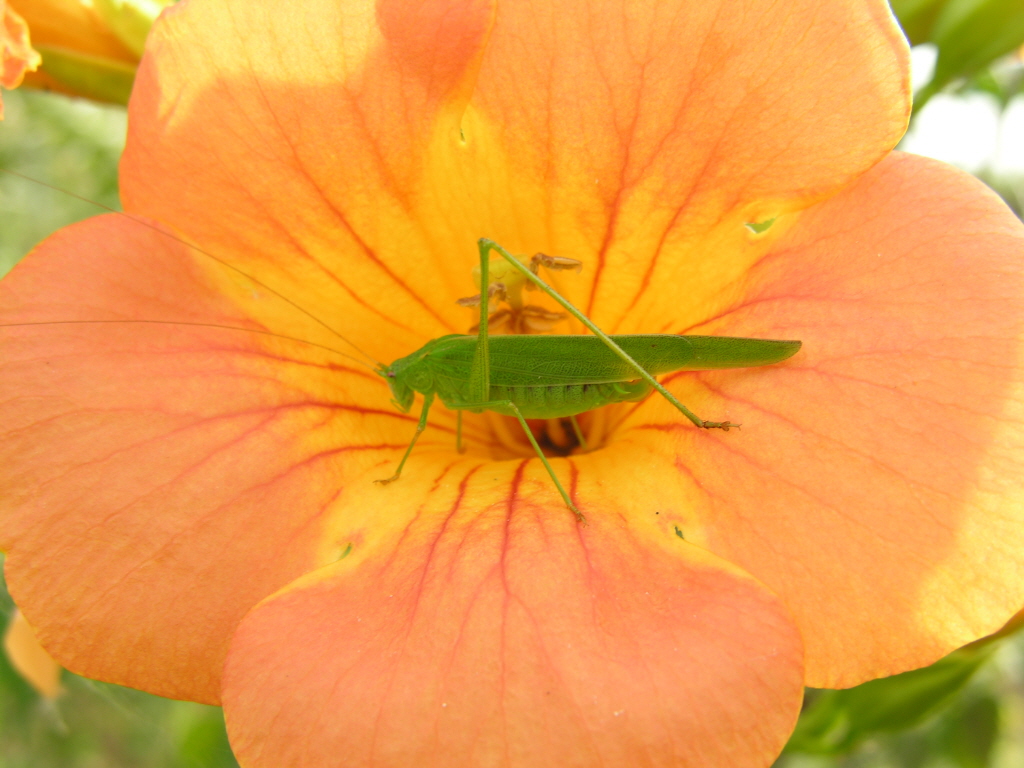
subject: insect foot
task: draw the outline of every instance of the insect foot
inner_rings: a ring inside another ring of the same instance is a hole
[[[713,428],[721,429],[726,432],[733,428],[740,429],[741,424],[729,422],[719,422],[703,421],[700,427],[707,429],[715,429]]]
[[[400,474],[396,473],[390,477],[381,479],[377,479],[373,481],[376,484],[387,485],[396,480],[399,479]]]

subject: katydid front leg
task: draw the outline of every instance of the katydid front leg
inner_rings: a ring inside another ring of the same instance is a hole
[[[433,402],[435,396],[432,392],[424,395],[423,406],[417,427],[413,437],[393,476],[388,478],[375,480],[376,484],[386,485],[396,480],[400,477],[403,468],[412,451],[414,446],[426,427],[429,410]]]

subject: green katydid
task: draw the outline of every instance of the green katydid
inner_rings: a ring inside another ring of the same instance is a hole
[[[404,413],[411,409],[416,391],[423,395],[423,406],[414,435],[393,476],[375,482],[385,484],[397,480],[426,424],[435,397],[439,397],[446,407],[459,413],[457,443],[461,445],[461,410],[479,413],[486,410],[516,418],[569,509],[584,523],[584,517],[561,484],[527,424],[526,418],[571,418],[580,413],[612,403],[641,400],[655,389],[698,428],[728,430],[740,424],[701,420],[655,380],[654,375],[682,370],[702,370],[770,365],[788,359],[800,349],[801,341],[662,334],[608,336],[532,270],[491,239],[478,240],[480,259],[480,321],[477,336],[454,334],[431,340],[415,352],[377,370],[388,381],[396,407]],[[489,336],[490,251],[495,251],[514,269],[556,301],[595,335],[519,335]]]

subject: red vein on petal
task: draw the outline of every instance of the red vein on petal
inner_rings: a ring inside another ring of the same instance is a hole
[[[357,361],[362,365],[369,367],[366,363],[337,349],[301,338],[277,333],[265,328],[249,328],[197,322],[138,319],[112,319],[108,320],[60,320],[17,323],[0,323],[0,328],[23,328],[73,325],[153,325],[221,330],[258,334],[310,346]],[[353,369],[335,364],[322,364],[254,351],[253,354],[260,354],[268,358],[287,362],[343,371],[375,380],[377,375],[372,376],[361,369]],[[208,347],[205,351],[237,352],[243,353],[247,350],[215,347]]]
[[[433,494],[438,490],[443,479],[461,460],[457,459],[446,464],[440,473],[435,478],[427,494]],[[456,500],[457,504],[461,500],[462,486],[460,483],[460,494],[459,499]],[[470,474],[471,474],[477,470],[473,469]]]
[[[396,655],[403,653],[409,641],[409,635],[415,623],[417,612],[422,601],[425,585],[431,570],[430,566],[435,557],[439,545],[447,530],[450,523],[460,511],[470,478],[484,465],[480,464],[470,470],[460,482],[457,495],[438,530],[427,546],[423,562],[419,567],[420,577],[415,586],[410,588],[410,599],[413,607],[405,621],[406,632],[402,640],[402,649]],[[380,719],[384,716],[385,708],[382,704],[377,713],[370,742],[369,752],[371,756],[375,753],[378,733],[380,729]],[[384,563],[382,571],[391,567],[400,551],[404,540],[409,531],[408,526],[396,543],[389,558]],[[382,701],[387,701],[395,681],[393,673],[382,695]],[[447,471],[458,462],[450,463],[434,482],[438,484]],[[414,519],[420,515],[425,504],[424,499],[417,509]],[[394,664],[392,671],[398,666]]]
[[[506,506],[506,527],[511,518],[518,496],[519,488],[522,482],[524,475],[526,466],[531,459],[527,458],[521,460],[510,482]]]
[[[380,261],[362,238],[357,235],[354,229],[347,219],[327,196],[302,163],[290,136],[284,129],[264,90],[259,78],[251,77],[251,81],[278,129],[278,133],[290,150],[294,161],[293,166],[309,183],[319,197],[335,215],[364,254],[439,321],[443,327],[453,330],[414,292],[385,266]],[[364,300],[357,294],[337,275],[318,260],[303,246],[295,238],[288,227],[283,226],[267,210],[258,197],[250,194],[249,198],[267,213],[266,220],[274,222],[277,229],[285,234],[292,243],[294,248],[349,294],[359,304],[388,322],[404,330],[412,332],[411,328],[395,320]],[[247,185],[236,183],[237,188],[248,191]],[[250,59],[248,71],[253,73],[254,69]],[[290,300],[279,294],[290,304]],[[229,15],[233,16],[233,12],[229,9]]]
[[[459,484],[457,494],[436,533],[427,548],[420,581],[416,590],[417,594],[422,594],[424,582],[430,565],[437,551],[437,547],[448,529],[449,525],[461,509],[469,482],[473,475],[481,469],[484,464],[479,464],[466,473]]]
[[[414,417],[390,411],[380,411],[352,406],[336,406],[313,403],[301,403],[288,406],[277,406],[204,418],[120,448],[104,455],[76,464],[68,469],[68,473],[90,466],[98,466],[126,452],[133,452],[147,445],[156,444],[195,429],[208,426],[213,423],[254,416],[264,416],[259,423],[235,435],[227,442],[213,449],[209,455],[203,457],[200,464],[208,460],[225,448],[253,435],[258,434],[283,411],[312,407],[331,410],[347,410],[364,411],[376,415],[383,415],[415,421]],[[321,453],[328,454],[342,454],[350,451],[399,450],[406,448],[406,443],[357,444],[335,448]],[[67,473],[56,475],[38,484],[40,490],[65,479]],[[22,429],[29,429],[41,424],[62,418],[68,414],[59,414],[48,419],[33,423]],[[182,469],[182,474],[169,482],[176,481],[200,465],[194,465]],[[101,524],[109,521],[109,517],[102,520]],[[73,413],[84,412],[80,410]]]
[[[714,150],[717,150],[723,140],[725,132],[722,130],[711,151],[706,154],[703,166],[698,173],[694,175],[691,185],[683,202],[679,204],[671,222],[665,227],[638,290],[629,306],[611,327],[610,333],[619,328],[622,320],[634,307],[648,286],[665,241],[701,185],[701,181],[714,157]],[[691,82],[677,110],[672,129],[664,134],[652,153],[653,158],[669,136],[673,134],[680,118],[688,109],[692,95],[695,91],[692,82],[693,75],[691,73]],[[709,34],[702,42],[696,59],[700,61],[711,39]],[[719,6],[709,28],[712,32],[722,15],[724,6]],[[591,314],[593,298],[596,294],[596,278],[587,314]],[[639,115],[639,108],[631,126],[631,135],[635,133],[636,121]],[[642,87],[638,93],[638,102],[643,97]],[[733,111],[733,115],[738,110],[738,106]],[[601,262],[599,269],[604,266]]]
[[[53,185],[6,168],[0,168],[4,172],[35,183],[122,217],[135,224],[151,230],[166,238],[181,244],[190,250],[205,256],[224,268],[231,270],[269,292],[323,327],[347,343],[347,339],[322,320],[281,292],[226,260],[200,247],[182,236],[164,229],[157,225],[162,220],[154,218],[151,223],[145,215],[122,211]],[[399,328],[412,332],[412,329],[398,322],[363,299],[338,277],[324,268],[291,234],[289,229],[280,225],[261,203],[260,199],[250,194],[250,199],[258,204],[266,215],[264,220],[274,223],[279,231],[284,233],[291,242],[295,251],[300,253],[323,271],[358,303],[370,311]],[[243,185],[238,188],[249,190]]]
[[[569,466],[570,472],[569,495],[574,504],[578,507],[577,500],[577,492],[579,477],[579,470],[577,464],[573,461],[571,457],[567,457],[566,461]]]
[[[163,552],[167,551],[178,541],[196,528],[204,524],[227,507],[238,502],[241,496],[260,488],[268,488],[285,478],[298,468],[321,460],[352,451],[377,450],[383,448],[399,449],[405,446],[384,446],[349,446],[320,452],[290,466],[278,475],[260,483],[247,487],[239,495],[228,499],[191,520],[189,524],[162,540],[161,544],[149,554],[141,557],[137,563],[126,571],[120,574],[119,579],[98,594],[94,593],[95,599],[88,603],[80,614],[78,621],[85,620],[95,608],[103,603],[103,598],[112,591],[118,588],[123,581],[137,571],[150,563]],[[86,533],[105,524],[140,499],[135,499],[124,507],[114,511],[103,520],[90,527]],[[158,486],[140,498],[144,498],[157,492],[163,486]],[[197,465],[184,470],[183,475],[198,469]],[[174,478],[164,485],[172,485],[181,478]],[[231,443],[236,442],[249,435],[243,434]]]
[[[302,162],[290,137],[282,126],[265,93],[259,78],[252,78],[268,111],[273,118],[280,134],[291,152],[295,168],[308,183],[349,234],[364,255],[408,295],[418,303],[445,328],[451,332],[455,331],[424,299],[387,266],[370,246],[357,232],[345,214],[339,209]],[[348,290],[358,302],[363,303],[331,270],[307,254],[309,258],[327,274]],[[376,309],[365,305],[379,314]],[[394,318],[388,318],[392,323]],[[398,324],[402,328],[410,329]]]
[[[623,198],[628,188],[625,182],[625,174],[629,170],[631,142],[627,140],[635,134],[640,110],[638,109],[633,113],[633,118],[629,127],[625,144],[625,153],[619,173],[619,184],[614,198],[610,205],[609,218],[605,228],[604,236],[597,254],[597,264],[594,270],[594,276],[585,314],[589,316],[593,314],[593,308],[602,275],[606,264],[608,251],[614,239]]]
[[[752,454],[742,451],[739,444],[731,443],[722,436],[716,436],[715,443],[722,451],[741,460],[763,474],[771,474],[775,482],[783,484],[815,503],[823,510],[827,510],[873,537],[889,545],[893,551],[899,551],[902,557],[911,557],[921,564],[932,565],[918,553],[909,549],[904,541],[885,536],[881,532],[859,517],[846,511],[826,494],[816,494],[812,492],[813,484],[802,484],[779,473],[777,465],[768,465],[755,459]],[[948,524],[940,520],[920,502],[918,507],[926,513],[941,527],[949,528]],[[664,425],[670,432],[675,425]],[[910,480],[904,475],[897,475],[903,479]],[[934,490],[926,486],[918,485],[928,490]],[[740,515],[746,519],[754,519],[749,516]]]
[[[503,598],[501,612],[501,631],[499,637],[498,659],[499,669],[498,679],[500,688],[497,698],[503,715],[500,719],[503,741],[507,748],[509,741],[507,729],[509,720],[504,711],[504,704],[506,697],[506,687],[507,671],[506,666],[507,650],[506,641],[507,637],[508,617],[512,595],[508,577],[507,559],[509,551],[510,532],[515,504],[529,459],[523,459],[517,467],[510,482],[503,528],[501,554],[499,564],[501,577]],[[506,753],[506,764],[513,762]]]

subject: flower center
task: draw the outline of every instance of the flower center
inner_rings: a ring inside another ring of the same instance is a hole
[[[490,282],[487,290],[489,335],[530,335],[551,333],[559,323],[567,319],[568,314],[524,299],[524,291],[533,291],[540,301],[545,299],[534,284],[508,265],[504,259],[494,258],[489,263]],[[527,424],[541,449],[548,457],[565,456],[594,449],[604,443],[608,408],[600,408],[571,417],[554,416],[546,419],[527,419]],[[497,453],[514,456],[534,456],[534,450],[516,418],[487,411],[485,415]],[[538,253],[529,260],[517,256],[536,275],[542,266],[550,270],[579,270],[581,263],[573,259],[553,257]],[[458,305],[473,308],[475,320],[483,293],[457,300]],[[471,334],[479,333],[479,322],[474,322],[466,332]],[[479,285],[480,269],[474,268],[474,278]]]

